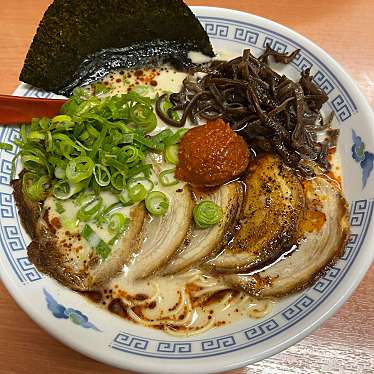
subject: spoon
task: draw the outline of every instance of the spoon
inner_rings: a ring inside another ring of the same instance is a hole
[[[0,125],[9,125],[25,123],[31,123],[32,118],[51,117],[59,114],[61,106],[68,100],[66,99],[56,99],[36,98],[5,95],[0,95]]]

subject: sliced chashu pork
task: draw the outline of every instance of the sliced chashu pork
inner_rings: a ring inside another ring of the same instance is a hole
[[[145,224],[143,232],[144,238],[143,242],[139,251],[134,257],[127,270],[129,279],[137,279],[146,277],[152,274],[166,264],[179,248],[184,240],[190,235],[192,221],[193,199],[189,188],[186,184],[183,188],[173,187],[164,188],[162,192],[166,193],[169,199],[169,208],[165,215],[158,217],[149,218]]]
[[[49,214],[49,209],[40,209],[40,204],[29,201],[23,194],[20,179],[13,182],[15,200],[19,209],[19,213],[26,229],[32,240],[28,248],[28,254],[29,258],[41,272],[48,274],[70,288],[81,291],[91,290],[106,281],[118,272],[129,259],[133,251],[139,248],[141,236],[141,232],[146,214],[144,204],[139,204],[130,210],[130,224],[124,235],[112,249],[108,257],[102,260],[81,236],[78,231],[70,231],[62,227],[59,221]]]
[[[250,294],[262,297],[279,297],[302,289],[312,283],[315,279],[319,275],[341,255],[347,242],[349,234],[349,228],[347,204],[339,188],[333,183],[322,177],[318,177],[306,183],[306,208],[303,220],[300,226],[302,238],[299,242],[298,247],[290,255],[257,274],[249,275],[225,275],[224,280],[232,286],[246,290]]]
[[[246,191],[239,219],[239,229],[233,238],[218,257],[208,261],[206,265],[216,271],[234,273],[256,268],[273,261],[285,252],[294,238],[299,221],[302,215],[304,204],[303,188],[298,178],[290,168],[285,165],[277,155],[268,154],[255,159],[250,166],[248,175],[244,180]]]
[[[176,256],[173,258],[162,272],[164,274],[172,274],[178,272],[198,263],[208,256],[218,252],[230,237],[231,229],[236,220],[242,202],[243,190],[240,182],[233,182],[222,186],[209,193],[203,193],[196,196],[198,201],[208,199],[219,205],[223,211],[223,217],[219,224],[213,226],[207,229],[200,229],[194,224],[191,237],[183,243]]]

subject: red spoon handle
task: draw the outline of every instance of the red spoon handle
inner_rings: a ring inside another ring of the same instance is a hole
[[[58,114],[62,105],[68,100],[64,99],[50,99],[36,98],[12,96],[4,95],[0,95],[0,125],[7,125],[25,123],[29,123],[35,117],[39,118],[42,117],[52,117]]]

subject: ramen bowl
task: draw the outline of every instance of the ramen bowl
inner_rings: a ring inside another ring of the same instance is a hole
[[[348,74],[325,52],[306,38],[287,28],[269,20],[245,13],[226,9],[205,7],[192,7],[193,11],[198,17],[208,34],[215,49],[241,55],[243,48],[250,48],[257,56],[268,45],[281,53],[301,49],[296,59],[280,71],[295,79],[303,70],[310,68],[316,84],[328,94],[329,100],[324,109],[326,113],[333,111],[335,115],[333,126],[340,129],[338,148],[341,160],[344,192],[350,206],[351,235],[343,256],[310,287],[299,293],[277,301],[271,313],[262,319],[244,319],[223,327],[212,329],[200,335],[179,338],[129,322],[109,313],[75,292],[64,287],[51,278],[40,273],[28,259],[26,248],[30,239],[20,223],[10,184],[12,160],[17,151],[0,150],[0,270],[1,278],[11,294],[28,315],[44,329],[66,345],[94,359],[120,368],[149,373],[209,373],[225,371],[246,365],[266,358],[287,348],[309,334],[335,313],[353,292],[371,264],[374,254],[370,247],[374,239],[374,230],[372,222],[374,181],[374,117],[367,101]],[[39,97],[53,97],[53,95],[23,84],[15,91],[16,95]],[[0,142],[10,142],[19,136],[17,128],[7,127],[1,129]]]

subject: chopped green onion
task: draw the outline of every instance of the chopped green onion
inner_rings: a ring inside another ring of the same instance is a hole
[[[173,131],[169,129],[165,129],[153,136],[152,139],[155,143],[161,143],[167,141],[170,137],[174,135]]]
[[[121,192],[119,196],[119,198],[121,202],[124,206],[129,206],[133,204],[133,200],[132,202],[131,198],[129,194],[129,191],[127,187],[125,187]]]
[[[109,255],[111,252],[111,247],[100,238],[91,227],[91,226],[87,224],[86,223],[81,232],[82,237],[87,240],[87,241],[92,249],[93,248],[96,252],[102,259],[106,259]]]
[[[86,204],[94,199],[95,199],[96,195],[94,192],[90,191],[82,191],[76,195],[72,200],[72,201],[75,206],[79,206],[79,207]]]
[[[21,137],[23,142],[25,142],[27,141],[27,137],[28,127],[25,125],[21,125],[20,132]],[[30,125],[33,125],[35,121],[39,122],[39,119],[37,118],[33,118],[32,120],[32,124]]]
[[[40,140],[44,140],[45,138],[45,134],[42,133],[38,131],[30,131],[28,137],[28,139],[33,141],[36,140],[36,141]]]
[[[111,215],[110,218],[108,225],[108,229],[109,233],[114,234],[122,234],[126,229],[129,222],[129,219],[122,214],[123,213],[116,212]]]
[[[73,154],[75,150],[73,146],[70,141],[61,141],[59,144],[60,152],[63,156],[69,160],[72,160],[74,156]]]
[[[98,195],[102,191],[121,192],[122,200],[127,204],[133,204],[143,199],[151,189],[147,181],[144,186],[132,185],[133,179],[142,175],[146,178],[150,178],[152,165],[145,162],[148,153],[153,151],[162,153],[168,145],[177,144],[185,130],[181,128],[175,132],[169,129],[162,131],[154,136],[146,135],[155,129],[157,120],[153,107],[155,100],[149,97],[144,97],[133,91],[127,94],[104,97],[90,96],[89,90],[77,88],[61,109],[61,113],[53,118],[34,118],[29,126],[21,126],[20,137],[12,142],[21,149],[12,162],[12,173],[14,173],[17,157],[21,158],[24,169],[32,174],[35,184],[38,179],[46,191],[36,193],[34,188],[28,187],[29,195],[38,199],[51,192],[58,199],[74,198],[79,193],[88,188]],[[11,149],[11,145],[0,143],[0,149]],[[101,90],[100,85],[96,84],[96,93]],[[129,183],[129,191],[124,191]],[[50,183],[43,183],[48,179]],[[39,176],[45,176],[41,180]]]
[[[48,162],[50,163],[52,167],[58,167],[63,169],[63,172],[64,178],[57,178],[60,179],[65,179],[66,175],[65,171],[66,169],[66,165],[68,161],[66,160],[62,160],[61,157],[51,156],[50,158],[49,156]]]
[[[17,160],[21,152],[17,152],[17,153],[13,158],[11,162],[11,173],[10,177],[12,177],[9,179],[13,180],[15,177],[16,172]]]
[[[95,164],[93,170],[93,172],[95,179],[99,186],[105,186],[109,185],[111,181],[111,177],[110,172],[108,168],[100,164]]]
[[[96,224],[101,227],[104,223],[107,223],[109,218],[108,216],[116,210],[124,207],[124,204],[120,201],[117,202],[112,204],[105,208],[101,209],[97,215],[95,217]]]
[[[129,197],[133,204],[134,203],[139,202],[144,200],[146,197],[148,193],[146,189],[143,184],[136,184],[130,189],[129,187],[128,191]]]
[[[90,152],[89,156],[93,159],[95,158],[96,154],[101,147],[103,143],[109,129],[105,126],[106,127],[103,127],[101,132],[100,133],[100,134],[94,143]]]
[[[155,91],[153,87],[148,85],[138,85],[132,89],[132,91],[142,96],[152,97],[152,99],[155,95]]]
[[[48,152],[52,152],[54,147],[52,135],[50,130],[46,134],[45,145],[47,153]]]
[[[52,117],[51,123],[54,125],[58,123],[63,123],[74,124],[74,123],[72,119],[69,115],[58,115],[53,118]]]
[[[150,137],[144,137],[143,135],[135,133],[134,136],[134,140],[148,148],[152,150],[159,151],[163,149],[164,147],[164,145],[159,143],[154,142],[152,138]]]
[[[212,201],[202,201],[194,207],[193,212],[194,221],[199,228],[205,229],[218,223],[221,221],[223,215],[222,208],[216,204]]]
[[[92,136],[94,138],[98,138],[100,134],[100,133],[92,124],[88,123],[86,129],[87,127],[87,134]]]
[[[180,142],[182,138],[186,133],[189,129],[185,128],[180,128],[182,129],[179,129],[173,134],[164,140],[164,142],[166,146],[176,144]]]
[[[166,170],[165,170],[160,173],[159,176],[160,183],[164,186],[170,186],[174,185],[178,183],[178,181],[175,176],[175,168],[170,169]]]
[[[92,219],[98,214],[101,209],[103,205],[103,198],[99,196],[97,196],[92,200],[90,201],[79,209],[77,214],[77,218],[81,221],[88,221]]]
[[[29,199],[37,201],[41,201],[45,199],[47,195],[47,191],[49,186],[50,180],[49,182],[49,177],[45,175],[41,176],[30,172],[24,174],[22,181],[22,190],[26,197]]]
[[[101,228],[102,226],[108,222],[108,218],[109,218],[107,215],[103,214],[103,210],[100,210],[95,216],[94,222],[95,222],[97,226]]]
[[[114,159],[112,159],[108,156],[109,157],[104,156],[102,159],[105,166],[110,166],[110,167],[122,172],[125,174],[126,173],[128,169],[127,165],[120,162]]]
[[[142,165],[139,165],[132,168],[128,173],[128,177],[130,178],[140,174],[143,173],[145,177],[149,177],[151,173],[150,172],[151,168],[152,170],[152,165],[150,164],[146,164]]]
[[[90,111],[94,110],[95,107],[99,106],[101,102],[100,101],[97,97],[94,96],[87,99],[87,100],[80,103],[76,109],[75,115],[79,116],[83,116],[90,112]]]
[[[180,117],[177,111],[174,111],[171,109],[173,105],[169,100],[164,100],[163,102],[162,109],[164,113],[168,113],[166,114],[171,118],[176,121],[179,121],[180,119]]]
[[[91,158],[86,156],[82,156],[74,159],[68,162],[66,169],[66,176],[69,181],[73,183],[77,183],[81,181],[90,177],[93,172],[94,164]]]
[[[111,135],[111,142],[118,145],[121,144],[132,144],[134,140],[134,137],[132,133],[128,133],[124,134],[118,131],[117,132],[113,132]]]
[[[137,103],[130,111],[130,120],[138,127],[136,128],[143,129],[144,133],[148,133],[152,131],[156,128],[157,124],[157,119],[152,107]]]
[[[116,243],[120,238],[122,235],[122,233],[117,233],[119,234],[116,234],[110,239],[108,243],[109,245],[113,245],[116,244]]]
[[[55,207],[58,214],[61,214],[65,212],[65,208],[63,206],[62,202],[58,200],[55,200]]]
[[[115,189],[120,191],[120,190],[124,189],[124,188],[126,184],[126,175],[124,172],[118,171],[114,173],[111,178],[111,183],[112,185]]]
[[[94,95],[98,95],[105,94],[109,92],[110,92],[110,88],[101,83],[96,83],[92,85],[93,91],[94,91]]]
[[[89,186],[92,190],[95,195],[99,195],[101,191],[101,185],[100,187],[98,183],[97,183],[95,178],[91,178],[89,181]]]
[[[60,218],[60,219],[62,226],[66,228],[67,229],[72,231],[76,229],[78,225],[78,221],[77,219],[73,219],[66,217],[67,216],[63,214]]]
[[[82,102],[84,100],[87,98],[87,91],[80,87],[78,87],[73,90],[73,94],[67,102],[62,106],[61,111],[62,114],[73,115],[75,115],[79,106]]]
[[[59,167],[59,166],[55,168],[54,173],[55,177],[58,179],[64,179],[66,176],[65,168]]]
[[[13,146],[10,144],[2,142],[0,142],[0,149],[6,150],[7,151],[11,151],[13,150]]]
[[[46,162],[42,157],[34,155],[30,153],[28,155],[27,153],[23,155],[22,154],[21,158],[24,168],[28,170],[33,172],[37,172],[46,168]]]
[[[124,204],[120,201],[117,202],[110,205],[104,209],[103,209],[102,213],[105,215],[112,213],[114,210],[119,209],[124,207]]]
[[[141,177],[135,177],[128,180],[127,186],[129,189],[129,190],[133,189],[136,185],[143,185],[146,191],[149,192],[153,190],[154,184],[149,178]]]
[[[163,215],[167,212],[169,205],[169,200],[166,195],[162,192],[158,191],[153,191],[149,193],[145,199],[145,205],[150,214],[155,216],[159,216]]]
[[[38,127],[38,124],[40,128],[44,130],[49,128],[50,126],[51,120],[48,118],[44,117],[40,119],[39,122],[36,122],[31,125],[36,125],[31,127],[32,130]]]
[[[81,191],[85,186],[83,183],[70,183],[66,181],[62,180],[59,180],[53,185],[52,190],[52,195],[58,199],[64,200],[68,199],[74,195],[75,194]]]
[[[178,156],[179,146],[175,144],[174,145],[170,145],[166,147],[165,152],[165,158],[167,162],[174,164],[178,164],[179,160]]]
[[[138,164],[140,162],[144,159],[144,155],[140,149],[136,147],[131,145],[127,145],[122,148],[118,157],[128,164],[133,166],[134,165]]]
[[[96,247],[96,252],[101,258],[106,259],[111,252],[111,247],[106,243],[102,240],[101,239]]]

